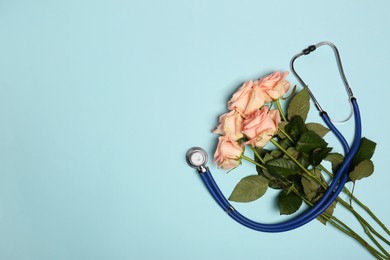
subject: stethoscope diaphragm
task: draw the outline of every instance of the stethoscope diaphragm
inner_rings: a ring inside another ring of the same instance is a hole
[[[199,147],[193,147],[189,149],[186,154],[186,160],[189,166],[196,169],[200,167],[205,166],[208,160],[208,156],[206,151],[203,149]]]

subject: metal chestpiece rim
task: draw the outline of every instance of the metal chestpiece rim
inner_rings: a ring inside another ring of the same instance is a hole
[[[207,152],[203,149],[199,147],[193,147],[189,149],[186,154],[186,160],[189,166],[195,169],[203,169],[207,168],[205,166],[208,160],[208,156]]]

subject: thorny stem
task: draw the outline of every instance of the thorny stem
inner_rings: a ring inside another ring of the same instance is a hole
[[[379,225],[389,236],[390,234],[390,232],[384,224],[385,223],[382,223],[372,211],[357,198],[346,188],[344,186],[343,192],[344,192],[354,201],[370,215]],[[331,177],[333,177],[333,174],[327,169],[324,166],[320,165],[319,164],[319,168],[329,175]]]
[[[387,253],[378,243],[372,236],[371,233],[368,232],[367,228],[368,228],[376,235],[380,238],[386,243],[390,245],[388,240],[384,239],[379,233],[375,231],[369,223],[349,205],[343,200],[339,197],[337,199],[338,203],[339,202],[346,208],[352,212],[361,224],[367,234],[378,247],[382,249]],[[317,181],[322,187],[326,188],[327,185],[322,181],[318,178],[316,176],[312,176],[312,174],[300,163],[286,150],[278,144],[275,140],[271,139],[271,142],[284,153],[289,157],[302,169]]]
[[[381,253],[373,247],[359,235],[354,231],[347,225],[340,220],[334,216],[330,216],[328,219],[324,213],[321,215],[326,218],[331,224],[344,233],[348,235],[356,240],[363,246],[374,256],[379,259],[389,259],[387,254],[385,255]],[[347,231],[335,224],[336,221],[336,223],[338,222],[339,224],[344,226],[344,227],[349,230]]]
[[[345,187],[344,186],[343,191],[344,192],[362,208],[370,215],[372,219],[374,219],[381,228],[389,235],[390,235],[390,231],[376,216],[370,209],[354,196],[352,192],[351,192]],[[333,174],[323,166],[320,164],[319,166],[321,170],[322,170],[328,174],[329,176],[333,178]],[[371,231],[388,244],[388,240],[387,240],[382,236],[375,231],[374,229],[370,228]],[[290,141],[294,142],[287,132],[283,131],[285,130],[281,128],[279,128],[279,132],[280,130]],[[310,176],[315,179],[324,187],[321,183],[324,183],[315,176]],[[282,109],[279,110],[279,111],[282,116],[282,118],[286,118]],[[351,207],[353,210],[352,206]]]
[[[334,216],[330,215],[325,212],[321,214],[330,223],[338,229],[356,240],[362,245],[374,256],[379,259],[389,259],[389,255],[386,251],[371,234],[370,231],[384,242],[389,245],[389,241],[387,240],[372,228],[372,226],[353,209],[353,207],[340,198],[338,196],[337,201],[339,202],[354,215],[362,226],[365,232],[373,242],[384,254],[383,254],[369,244],[360,236],[348,226],[340,220]],[[310,172],[300,163],[286,150],[281,146],[275,140],[271,139],[270,141],[285,154],[307,174],[318,182],[322,187],[326,188],[327,184],[323,178],[319,179]],[[362,203],[355,197],[351,193],[345,186],[342,190],[346,193],[374,219],[386,232],[386,233],[390,235],[389,231],[381,221]],[[241,158],[246,160],[266,170],[264,166],[258,163],[245,155],[241,155]],[[281,107],[279,100],[275,100],[281,116],[284,121],[288,122],[288,121]],[[313,206],[307,199],[305,199],[294,187],[292,191],[302,198],[307,204]],[[290,141],[294,142],[292,138],[283,129],[279,128],[280,132],[284,134]],[[255,155],[259,160],[264,165],[264,161],[255,149],[252,149]],[[324,167],[321,164],[319,167],[329,175],[333,175]]]
[[[353,207],[339,197],[336,200],[353,214],[361,225],[364,231],[381,251],[388,257],[390,256],[387,252],[377,240],[372,236],[371,232],[373,233],[384,242],[388,245],[390,245],[390,242],[385,238],[378,233],[359,213],[355,211]]]
[[[389,260],[390,256],[388,252],[387,254],[387,252],[382,246],[375,238],[368,229],[372,228],[368,223],[364,223],[365,221],[354,214],[358,220],[364,230],[364,231],[367,235],[374,243],[388,258]]]
[[[373,228],[359,213],[355,211],[355,209],[346,202],[340,198],[338,198],[337,201],[341,203],[344,207],[351,211],[359,221],[361,224],[365,226],[379,238],[388,245],[390,245],[390,241],[389,241],[377,232]]]
[[[386,256],[381,253],[371,246],[360,236],[347,225],[343,222],[334,216],[332,216],[324,212],[321,216],[328,220],[331,224],[346,234],[354,238],[371,252],[374,256],[378,257],[379,256],[384,257],[382,258],[387,259],[388,254],[387,253],[380,244],[376,242],[375,244],[384,252]],[[314,205],[301,196],[301,197],[309,206],[313,206]],[[339,223],[346,228],[350,232],[347,232],[342,228],[338,225],[336,224]],[[370,237],[370,238],[375,240],[376,241],[374,238]],[[370,234],[368,233],[366,232],[366,234]],[[333,221],[336,220],[337,222]]]
[[[338,197],[337,200],[339,202],[346,208],[354,215],[361,225],[365,232],[377,247],[381,249],[386,255],[386,256],[390,256],[387,252],[372,235],[370,231],[372,232],[385,243],[388,244],[389,241],[387,240],[382,236],[374,229],[372,227],[367,221],[350,206],[345,201]],[[316,176],[312,176],[312,174],[300,163],[286,150],[278,144],[275,140],[271,139],[271,143],[272,143],[291,159],[303,170],[307,173],[308,173],[310,177],[314,178],[322,187],[326,188],[327,185],[322,181],[318,178]]]
[[[370,245],[360,236],[354,231],[346,224],[336,217],[328,214],[329,213],[324,212],[320,215],[323,217],[330,223],[345,234],[356,240],[362,245],[374,256],[379,259],[387,259],[386,256],[388,256],[387,252],[381,247],[379,243],[378,243],[373,242],[387,255],[384,255]],[[301,194],[295,187],[291,190],[310,206],[313,206],[313,204],[305,198]],[[258,166],[260,166],[260,164],[249,158],[244,155],[242,158],[248,160],[246,159],[250,159],[248,161],[253,163]],[[259,160],[263,160],[262,159],[258,153],[256,151],[255,155]],[[289,186],[287,184],[281,180],[281,181],[285,186]],[[373,239],[372,235],[370,238]],[[368,234],[370,233],[365,232]]]
[[[351,207],[352,205],[352,198],[353,197],[349,196],[349,203]],[[354,180],[352,190],[351,192],[353,195],[355,187],[355,182]]]

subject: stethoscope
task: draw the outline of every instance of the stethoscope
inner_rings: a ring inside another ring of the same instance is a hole
[[[350,88],[344,73],[340,57],[338,50],[334,44],[330,42],[325,41],[308,47],[297,54],[291,59],[290,68],[292,72],[302,86],[306,88],[317,109],[321,117],[325,123],[341,143],[345,156],[344,160],[334,176],[333,180],[326,191],[317,203],[298,216],[285,222],[272,224],[265,224],[256,222],[247,218],[241,214],[230,204],[221,191],[213,178],[209,169],[206,165],[207,164],[208,156],[205,150],[199,147],[194,147],[188,150],[186,154],[187,163],[193,168],[197,169],[204,184],[212,196],[222,209],[232,218],[239,223],[247,227],[258,231],[267,232],[282,232],[291,230],[299,227],[311,221],[320,215],[332,204],[344,187],[345,184],[348,180],[348,176],[351,161],[357,152],[360,145],[361,137],[361,123],[360,114],[357,102]],[[344,137],[334,125],[326,112],[322,108],[312,92],[294,69],[294,62],[301,56],[310,54],[318,48],[325,45],[329,46],[333,49],[336,59],[341,78],[349,96],[349,101],[353,109],[355,125],[355,135],[351,149]]]

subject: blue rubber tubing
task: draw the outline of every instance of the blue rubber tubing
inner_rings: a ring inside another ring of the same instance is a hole
[[[208,169],[205,173],[201,174],[204,184],[221,208],[227,212],[234,220],[247,227],[258,231],[275,233],[273,232],[285,232],[299,227],[309,222],[320,215],[332,204],[344,187],[345,184],[348,180],[348,175],[350,168],[350,163],[353,158],[359,149],[361,138],[361,122],[359,108],[356,99],[352,98],[351,101],[354,110],[355,126],[355,135],[351,151],[349,148],[348,144],[343,136],[333,124],[326,113],[322,111],[321,116],[326,124],[331,130],[342,144],[346,157],[336,173],[332,182],[319,201],[313,206],[300,215],[288,221],[274,224],[262,224],[249,219],[242,215],[237,210],[232,210],[233,208],[218,187]]]

